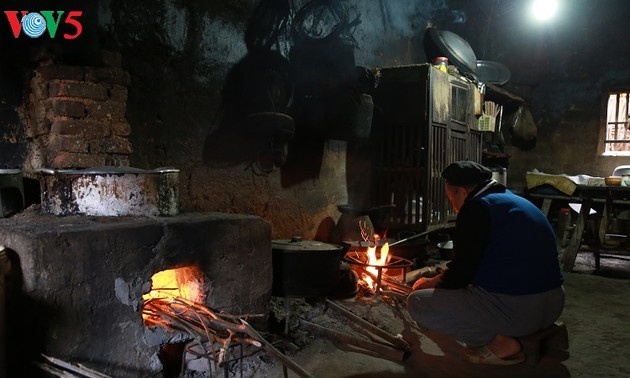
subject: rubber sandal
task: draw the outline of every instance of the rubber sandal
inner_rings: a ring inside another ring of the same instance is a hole
[[[521,363],[525,361],[526,357],[524,353],[520,352],[506,358],[500,358],[493,353],[487,346],[483,346],[478,348],[472,348],[466,349],[465,354],[466,358],[472,363],[477,364],[500,365],[513,365]]]

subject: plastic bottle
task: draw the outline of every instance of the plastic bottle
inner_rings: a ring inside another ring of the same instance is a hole
[[[446,57],[437,57],[434,59],[433,66],[446,73],[448,73],[448,58]]]

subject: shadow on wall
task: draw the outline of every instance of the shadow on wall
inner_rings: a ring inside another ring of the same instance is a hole
[[[294,135],[294,120],[288,113],[288,105],[291,94],[291,85],[289,79],[289,63],[280,53],[270,50],[256,50],[249,53],[235,65],[228,75],[224,84],[222,103],[216,120],[204,144],[203,155],[204,163],[212,165],[235,166],[244,163],[250,163],[255,171],[263,174],[270,173],[277,166],[283,165],[286,159],[286,144]]]
[[[371,97],[364,92],[374,87],[374,76],[369,70],[355,66],[354,52],[355,44],[345,33],[358,23],[358,17],[351,21],[341,1],[310,1],[295,14],[290,32],[286,27],[291,13],[288,2],[281,0],[260,3],[249,22],[245,35],[248,53],[229,73],[224,84],[221,108],[204,146],[203,163],[210,165],[234,166],[246,163],[255,173],[268,174],[281,166],[282,187],[289,187],[306,180],[319,178],[324,147],[327,139],[349,140],[361,134],[369,133],[372,111]],[[323,17],[320,25],[312,26],[307,21],[316,12],[343,15],[343,17]],[[271,47],[279,45],[290,46],[289,60]],[[321,36],[321,30],[327,31],[326,35]]]

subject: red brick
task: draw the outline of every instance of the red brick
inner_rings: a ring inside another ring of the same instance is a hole
[[[101,154],[101,153],[120,154],[130,155],[133,151],[132,144],[127,139],[115,138],[108,138],[104,139],[96,139],[90,141],[90,152]]]
[[[105,156],[89,154],[65,152],[60,152],[53,157],[50,162],[52,168],[87,168],[101,166],[105,165]]]
[[[62,99],[63,98],[52,98],[52,110],[55,116],[63,116],[77,118],[82,118],[86,116],[86,111],[84,103],[79,101]]]
[[[111,132],[109,126],[105,123],[82,120],[55,120],[51,127],[51,133],[61,135],[70,135],[79,136],[90,139],[108,137]]]
[[[68,80],[83,81],[85,76],[84,67],[75,66],[53,65],[46,66],[40,66],[37,70],[43,80]]]
[[[108,83],[113,84],[128,85],[130,82],[130,74],[120,68],[116,67],[86,67],[85,80],[87,81],[97,83]]]
[[[119,85],[112,85],[112,87],[108,89],[109,96],[111,100],[122,102],[126,103],[126,102],[128,98],[128,92],[127,87]]]
[[[80,153],[85,153],[89,152],[89,142],[85,139],[81,137],[66,136],[60,135],[51,135],[48,142],[48,147],[51,152],[63,152],[61,151]]]
[[[49,86],[49,93],[50,97],[74,97],[104,101],[108,98],[107,89],[101,85],[83,82],[78,82],[61,81],[57,82],[51,82]]]
[[[119,136],[129,136],[131,133],[131,127],[129,123],[127,122],[112,122],[110,126],[111,131],[112,135]]]
[[[94,119],[103,119],[107,120],[120,121],[125,120],[126,107],[126,103],[112,100],[107,100],[109,101],[97,102],[87,105],[87,117]]]
[[[129,156],[125,155],[110,154],[105,157],[105,165],[114,166],[128,167],[130,165]]]

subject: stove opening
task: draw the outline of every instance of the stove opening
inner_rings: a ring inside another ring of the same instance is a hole
[[[204,276],[200,269],[194,266],[189,266],[165,270],[155,273],[152,277],[151,291],[143,295],[144,302],[142,314],[146,326],[151,327],[161,325],[168,329],[168,324],[164,324],[164,317],[155,316],[155,312],[151,309],[156,302],[176,300],[181,300],[184,302],[201,304],[205,303],[204,282]]]

